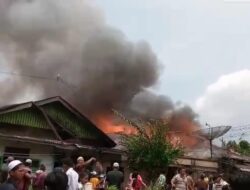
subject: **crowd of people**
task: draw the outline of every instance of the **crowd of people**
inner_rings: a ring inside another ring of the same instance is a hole
[[[62,167],[55,167],[52,172],[47,173],[45,165],[41,164],[38,170],[34,174],[32,171],[32,159],[26,159],[24,163],[11,157],[7,157],[6,164],[2,166],[0,190],[105,190],[109,187],[113,187],[118,190],[141,190],[147,188],[147,186],[142,177],[138,172],[134,172],[129,175],[129,179],[126,185],[123,184],[124,180],[124,174],[119,169],[120,167],[118,162],[113,163],[113,169],[105,173],[101,163],[94,158],[90,158],[89,160],[85,161],[83,157],[78,157],[75,165],[71,158],[62,159]],[[202,174],[196,179],[193,178],[192,171],[181,168],[178,172],[172,179],[170,185],[167,185],[167,180],[164,172],[161,173],[156,181],[157,189],[166,190],[234,190],[249,190],[250,186],[250,174],[232,175],[228,183],[221,174],[215,176]],[[93,166],[91,170],[88,169],[89,164]]]
[[[83,157],[79,156],[75,165],[71,158],[66,158],[62,160],[62,167],[58,167],[54,168],[52,172],[48,173],[47,174],[45,165],[41,164],[38,170],[34,174],[32,171],[32,160],[28,159],[23,162],[16,160],[12,157],[8,157],[6,161],[6,165],[3,166],[1,174],[1,179],[0,190],[66,190],[105,190],[109,186],[115,186],[116,189],[121,190],[124,177],[123,172],[119,171],[119,163],[113,163],[113,170],[106,173],[105,174],[101,163],[94,158],[90,158],[89,160],[85,161]],[[91,164],[94,166],[90,171],[87,166]]]
[[[250,189],[250,176],[249,174],[245,174],[237,175],[233,174],[228,178],[229,182],[228,182],[224,179],[223,174],[211,175],[206,175],[202,172],[196,181],[192,176],[192,170],[187,170],[183,168],[181,168],[176,175],[172,178],[171,183],[171,184],[168,189],[175,190],[246,190]]]

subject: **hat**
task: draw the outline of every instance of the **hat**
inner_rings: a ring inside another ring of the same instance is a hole
[[[84,158],[81,156],[77,158],[77,161],[84,161]]]
[[[38,170],[37,169],[36,174],[40,174],[44,172],[42,170]]]
[[[14,157],[10,156],[6,159],[5,158],[5,162],[10,162],[14,160]]]
[[[105,178],[105,174],[100,174],[100,178]]]
[[[114,164],[113,162],[113,167],[118,168],[119,167],[119,163],[115,162]]]
[[[26,159],[25,163],[27,163],[32,164],[32,160],[30,159]]]
[[[22,162],[18,160],[15,160],[11,161],[8,165],[8,171],[11,171],[12,170],[17,166],[21,164],[22,164]]]
[[[97,175],[97,172],[96,171],[92,171],[91,174],[91,175],[95,175],[93,176]]]

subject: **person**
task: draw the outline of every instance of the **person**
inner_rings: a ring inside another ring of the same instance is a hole
[[[33,181],[33,190],[44,190],[45,188],[44,182],[47,174],[46,172],[46,168],[44,164],[41,164],[39,170],[36,171],[36,176]]]
[[[156,183],[161,189],[165,189],[166,185],[166,176],[165,176],[163,171],[162,171],[157,180]]]
[[[228,186],[229,184],[223,179],[223,175],[221,174],[217,176],[213,186],[213,190],[222,190],[223,186]]]
[[[44,183],[46,188],[46,190],[67,190],[68,186],[68,177],[64,172],[60,171],[54,171],[50,173],[46,176]],[[77,190],[76,188],[75,190]]]
[[[0,183],[4,183],[8,178],[8,164],[15,159],[13,158],[15,157],[9,156],[6,160],[5,158],[5,163],[3,163],[1,172],[1,176]]]
[[[140,190],[144,187],[146,187],[146,185],[143,180],[141,176],[140,176],[138,172],[134,172],[129,176],[132,178],[130,187],[134,190]]]
[[[248,173],[234,173],[236,174],[232,174],[229,178],[229,183],[232,190],[249,190],[250,188],[250,174]]]
[[[98,184],[99,184],[100,180],[99,182],[99,179],[97,175],[97,172],[95,171],[93,171],[91,172],[90,183],[92,183],[93,189],[96,189]]]
[[[122,188],[122,184],[124,180],[124,176],[122,172],[120,171],[119,170],[119,163],[115,162],[114,164],[113,162],[113,170],[108,172],[106,178],[107,187],[108,186],[116,186],[118,190],[121,190]]]
[[[208,190],[213,190],[213,182],[214,184],[213,179],[214,178],[213,175],[209,175],[208,188]]]
[[[32,170],[32,160],[30,159],[26,159],[24,163],[25,167],[25,172],[26,170],[23,182],[25,184],[20,185],[20,188],[23,190],[28,190],[30,188],[32,181],[33,177]]]
[[[207,190],[208,188],[208,184],[205,180],[205,176],[206,177],[204,173],[203,172],[200,176],[199,180],[196,182],[195,186],[197,190]]]
[[[85,172],[86,172],[86,167],[92,163],[92,162],[96,161],[96,158],[93,157],[86,161],[85,162],[84,158],[81,156],[77,158],[77,163],[75,169],[75,171],[79,174]]]
[[[189,169],[185,172],[187,173],[186,180],[186,184],[187,190],[194,190],[195,186],[194,179],[193,181],[192,175],[193,173],[191,169]]]
[[[179,173],[174,176],[171,181],[172,189],[177,190],[186,190],[186,170],[183,168],[182,167],[179,171]]]
[[[100,190],[105,190],[105,186],[106,188],[105,183],[105,175],[104,174],[100,174],[99,179],[99,184],[97,185],[97,189]]]
[[[42,172],[42,170],[37,170],[35,173],[35,175],[33,179],[32,190],[39,190],[39,188],[37,184],[38,184],[38,179]]]
[[[93,187],[91,182],[89,182],[89,174],[85,172],[81,174],[80,173],[79,179],[78,190],[93,190]]]
[[[25,167],[23,163],[21,161],[17,160],[12,160],[8,165],[8,167],[9,177],[6,182],[0,185],[0,190],[18,190],[18,184],[22,183],[23,179],[24,179],[25,171]]]
[[[98,175],[104,174],[104,170],[102,165],[101,162],[96,160],[93,167],[93,171],[96,171]]]
[[[8,164],[15,159],[14,158],[13,156],[8,156],[7,159],[3,160],[6,162],[2,165],[2,170],[9,172],[8,171]]]
[[[72,160],[69,158],[65,158],[64,160],[63,158],[62,164],[63,162],[63,167],[64,171],[68,177],[68,190],[77,190],[78,186],[78,180],[79,176],[77,172],[73,169],[73,165],[74,165]]]
[[[25,166],[31,169],[32,169],[32,160],[30,159],[26,159],[24,163]]]
[[[147,186],[144,182],[142,178],[139,174],[138,172],[134,172],[133,174],[132,172],[132,186],[131,184],[132,189],[136,190],[140,190],[144,187],[148,187]]]

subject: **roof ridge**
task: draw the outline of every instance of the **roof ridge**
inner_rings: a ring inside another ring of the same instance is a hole
[[[110,146],[114,147],[116,144],[109,136],[100,129],[87,117],[82,113],[75,107],[65,99],[60,96],[53,96],[55,97],[50,97],[45,99],[34,101],[30,101],[18,104],[15,104],[11,106],[3,107],[1,111],[1,107],[0,109],[0,114],[7,113],[14,111],[17,111],[32,107],[32,105],[35,105],[38,109],[38,110],[42,112],[43,116],[44,118],[45,116],[46,121],[54,132],[57,137],[57,138],[61,139],[59,135],[56,131],[52,123],[49,118],[50,117],[46,118],[47,114],[46,112],[40,109],[42,109],[41,106],[47,104],[58,101],[70,111],[74,113],[80,120],[84,120],[98,133],[99,133]]]

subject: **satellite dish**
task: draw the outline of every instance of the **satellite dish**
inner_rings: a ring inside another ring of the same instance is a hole
[[[213,140],[220,137],[221,136],[222,136],[228,132],[231,128],[231,126],[216,126],[218,127],[213,127],[198,129],[200,130],[195,131],[196,134],[205,138],[209,140]]]
[[[197,130],[194,132],[195,134],[204,138],[208,140],[209,140],[210,144],[211,158],[213,157],[212,145],[212,141],[215,139],[220,137],[221,136],[222,136],[228,132],[231,128],[231,126],[221,126],[211,127],[211,126],[207,124],[205,125],[210,127],[208,128],[204,128]]]

